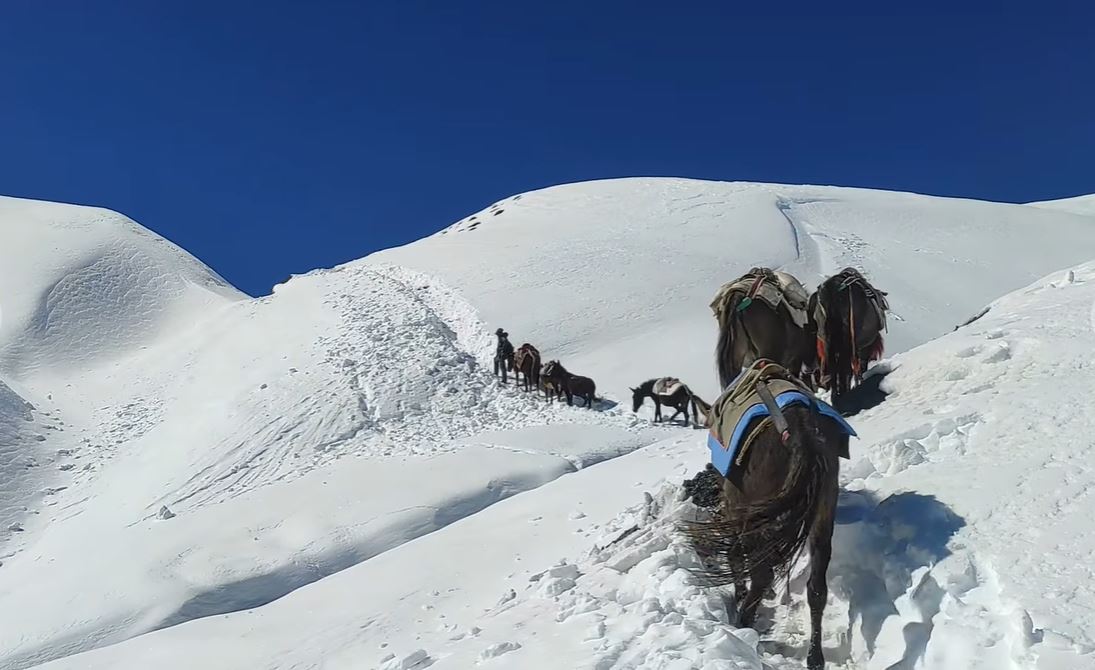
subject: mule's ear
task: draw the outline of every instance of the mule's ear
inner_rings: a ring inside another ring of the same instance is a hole
[[[629,390],[634,393],[638,391],[638,389],[634,387],[629,387]]]

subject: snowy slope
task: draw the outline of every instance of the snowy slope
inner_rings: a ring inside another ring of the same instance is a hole
[[[368,262],[399,264],[436,275],[466,296],[488,323],[504,325],[515,340],[530,341],[558,355],[618,395],[642,379],[664,375],[680,376],[702,395],[715,393],[712,354],[716,334],[708,305],[719,285],[757,265],[781,266],[793,272],[812,290],[823,278],[847,265],[857,266],[890,295],[897,318],[890,320],[889,351],[900,352],[951,330],[999,296],[1056,269],[1088,260],[1095,245],[1095,223],[1072,213],[1023,206],[858,189],[715,182],[679,179],[633,178],[565,185],[507,198],[421,241],[370,256]]]
[[[1079,268],[1072,282],[1058,275],[994,303],[985,318],[900,357],[889,381],[892,397],[856,420],[863,437],[858,458],[847,469],[828,622],[832,660],[857,667],[1005,668],[1094,668],[1088,559],[1095,546],[1083,500],[1094,490],[1086,414],[1069,405],[1092,386],[1088,343],[1095,292],[1095,264]],[[607,515],[644,489],[658,493],[660,478],[678,481],[702,461],[696,439],[676,439],[560,480],[317,583],[259,610],[183,625],[49,667],[303,667],[324,659],[325,667],[369,667],[387,658],[390,667],[468,667],[504,654],[506,667],[723,667],[761,667],[756,634],[727,629],[720,605],[688,584],[688,551],[673,539],[670,525],[660,521],[675,509],[671,488],[612,521]],[[803,636],[801,604],[794,599],[777,639]],[[775,641],[759,645],[770,664],[793,666],[774,653]],[[610,543],[635,524],[642,530],[614,547]],[[1031,435],[1045,435],[1052,449],[1030,444]]]
[[[898,357],[887,383],[891,397],[855,419],[862,438],[843,473],[844,487],[830,575],[832,593],[826,619],[828,656],[836,668],[1095,668],[1095,620],[1089,561],[1095,546],[1087,500],[1095,492],[1090,417],[1075,401],[1095,385],[1090,358],[1091,307],[1095,302],[1094,263],[1077,268],[1073,278],[1060,272],[998,301],[981,320]],[[673,519],[689,512],[675,485],[704,462],[698,438],[681,436],[553,482],[298,591],[261,609],[196,621],[48,666],[54,668],[318,667],[450,668],[487,667],[554,668],[784,668],[800,667],[806,628],[802,571],[792,577],[790,603],[775,602],[775,630],[760,635],[727,627],[722,600],[691,585],[692,554],[673,533]]]
[[[296,278],[265,299],[238,303],[207,319],[201,329],[136,354],[125,366],[86,376],[65,393],[65,405],[97,407],[68,450],[78,468],[66,472],[68,489],[43,512],[40,532],[0,572],[5,611],[18,612],[21,636],[7,651],[9,662],[19,667],[196,617],[258,605],[504,498],[590,463],[644,446],[660,433],[620,409],[597,413],[547,405],[531,397],[502,391],[476,355],[489,335],[459,298],[413,272],[358,265]],[[566,434],[566,423],[590,424],[596,441]],[[520,428],[551,425],[531,446],[523,442]],[[94,542],[100,548],[92,554],[71,552],[72,543]],[[43,600],[65,604],[62,611],[34,607]]]
[[[44,467],[54,461],[54,456],[40,447],[48,440],[47,436],[63,428],[63,422],[47,413],[37,412],[35,408],[0,378],[0,538],[13,533],[22,532],[24,514],[29,505],[39,504],[42,498],[52,495],[57,492],[48,486],[49,477]]]
[[[336,268],[293,278],[265,298],[248,301],[184,252],[122,218],[101,211],[7,200],[0,229],[3,287],[30,287],[15,308],[5,304],[0,372],[11,391],[0,400],[0,430],[17,431],[15,446],[0,445],[0,483],[17,482],[3,502],[23,530],[0,530],[0,668],[21,668],[116,643],[122,644],[60,662],[71,667],[147,667],[151,664],[224,667],[313,667],[321,656],[333,667],[370,665],[395,652],[396,666],[421,646],[437,664],[508,663],[522,654],[573,659],[577,668],[613,657],[624,667],[672,661],[672,653],[700,654],[720,668],[732,657],[753,668],[760,662],[750,634],[727,631],[706,596],[688,587],[666,554],[633,547],[589,553],[597,537],[641,518],[643,547],[665,546],[674,486],[706,455],[692,430],[649,427],[649,409],[637,416],[612,402],[625,397],[627,383],[674,373],[708,395],[715,389],[710,356],[715,335],[707,303],[717,286],[756,264],[783,265],[810,283],[846,264],[860,265],[886,290],[902,319],[891,321],[891,351],[904,350],[947,332],[1009,288],[1087,258],[1094,232],[1090,218],[1041,208],[848,189],[641,179],[577,184],[516,196],[426,240]],[[496,384],[488,370],[493,328],[499,325],[599,382],[599,412],[555,407]],[[870,489],[905,476],[874,451],[924,423],[922,408],[886,419],[892,401],[862,420],[881,426],[849,478]],[[583,635],[550,626],[557,609],[601,608],[608,647],[596,651],[581,641],[598,623],[576,618]],[[567,566],[531,583],[527,578],[564,557],[604,587],[595,594]],[[869,662],[858,647],[875,634],[852,631],[846,644],[848,666]],[[645,566],[623,590],[609,569],[634,560]],[[509,627],[482,625],[491,616],[520,625],[531,638],[507,638]],[[646,610],[649,590],[666,593],[660,617]],[[898,592],[870,602],[875,612],[894,607]],[[1078,632],[1053,623],[1051,633],[1085,643]],[[927,379],[924,392],[937,400],[946,389]],[[594,601],[613,590],[643,598]],[[890,545],[866,531],[870,552]],[[512,587],[512,604],[487,614]],[[562,588],[559,601],[529,596]],[[778,666],[772,647],[762,645],[759,653]],[[941,500],[966,489],[934,490]]]
[[[72,380],[82,375],[96,376],[106,366],[117,366],[135,353],[201,321],[203,317],[246,297],[186,252],[121,215],[102,209],[0,197],[0,546],[34,530],[35,519],[27,517],[44,504],[57,505],[57,495],[67,487],[74,464],[71,456],[78,448],[69,422],[95,407],[104,398],[92,398],[78,406],[68,405],[68,411],[54,402],[53,393],[69,392]]]

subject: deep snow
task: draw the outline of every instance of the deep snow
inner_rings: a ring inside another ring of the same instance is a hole
[[[810,285],[846,264],[856,264],[891,295],[891,352],[902,351],[884,385],[892,397],[854,419],[862,438],[847,466],[827,628],[830,659],[845,667],[1095,667],[1086,559],[1094,553],[1082,512],[1088,483],[1085,417],[1067,405],[1090,387],[1085,356],[1095,275],[1090,266],[1059,270],[1090,258],[1093,220],[1043,203],[1022,206],[835,188],[630,179],[563,186],[507,199],[416,244],[289,280],[267,297],[249,301],[179,249],[119,216],[98,210],[5,199],[0,214],[0,288],[25,287],[0,326],[0,500],[19,530],[0,529],[0,667],[27,667],[56,658],[56,667],[583,667],[652,668],[801,667],[804,624],[799,577],[760,635],[728,627],[720,598],[689,583],[690,550],[670,531],[678,515],[694,513],[678,487],[707,457],[698,431],[649,426],[650,408],[632,416],[625,387],[646,378],[674,373],[707,396],[713,392],[711,297],[718,285],[756,264],[783,265]],[[599,382],[601,412],[553,406],[495,383],[488,364],[496,325]],[[935,341],[1004,293],[1055,270],[1051,277],[994,303],[984,317]]]

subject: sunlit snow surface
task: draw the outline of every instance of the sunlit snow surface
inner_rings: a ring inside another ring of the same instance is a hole
[[[846,463],[825,627],[827,656],[835,668],[1095,668],[1090,563],[1095,550],[1088,496],[1095,489],[1088,418],[1095,269],[1083,264],[1095,255],[1095,221],[1075,205],[1008,205],[864,190],[631,178],[563,186],[505,199],[425,240],[336,268],[293,278],[265,298],[246,299],[198,261],[125,218],[104,210],[4,199],[0,208],[0,667],[161,668],[733,668],[802,667],[808,630],[801,568],[762,613],[760,633],[729,627],[723,595],[698,589],[687,572],[696,559],[672,530],[679,516],[695,513],[678,488],[707,458],[700,431],[650,425],[651,407],[632,415],[627,387],[650,377],[675,374],[711,400],[715,331],[707,304],[720,284],[759,264],[785,267],[810,286],[846,265],[856,265],[891,296],[890,365],[885,403],[856,415],[852,460]],[[499,326],[598,382],[598,412],[554,405],[497,384],[490,372],[491,332]],[[951,331],[991,304],[981,319]]]

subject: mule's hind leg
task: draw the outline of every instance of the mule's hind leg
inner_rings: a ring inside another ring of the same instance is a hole
[[[811,625],[811,640],[807,660],[807,670],[823,670],[825,662],[822,646],[822,618],[828,595],[826,575],[831,556],[831,541],[833,530],[834,505],[825,516],[816,522],[810,540],[810,575],[807,587],[807,599],[810,611]]]
[[[749,588],[739,608],[739,627],[752,627],[755,621],[757,610],[762,600],[774,581],[774,573],[771,568],[759,566],[750,570]]]
[[[734,581],[734,594],[735,606],[737,611],[737,615],[739,619],[747,594],[747,588],[745,580]],[[732,622],[734,620],[734,616],[732,613],[729,618]]]

